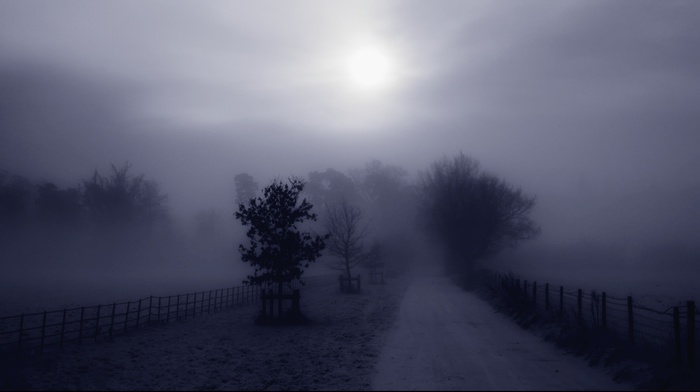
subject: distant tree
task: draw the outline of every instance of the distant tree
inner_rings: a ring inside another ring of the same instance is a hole
[[[219,237],[223,230],[223,220],[218,211],[212,209],[198,211],[194,217],[195,223],[195,236],[200,241],[210,241]]]
[[[278,316],[282,311],[282,296],[284,284],[301,278],[305,269],[320,256],[328,236],[313,235],[299,230],[298,225],[307,220],[314,221],[318,218],[311,210],[313,206],[305,198],[299,203],[299,196],[306,184],[300,179],[289,179],[289,185],[275,179],[270,185],[263,189],[263,196],[252,199],[246,204],[241,203],[235,216],[245,226],[250,226],[247,232],[249,246],[239,245],[242,261],[252,264],[255,270],[254,275],[249,275],[243,283],[252,284],[261,284],[266,283],[276,285],[279,296]]]
[[[238,173],[234,178],[236,194],[236,204],[243,204],[248,203],[249,200],[255,198],[258,190],[258,184],[254,180],[252,176],[246,173]]]
[[[444,158],[433,163],[428,171],[421,176],[422,203],[421,208],[422,217],[429,231],[443,243],[451,258],[450,271],[468,277],[476,260],[486,259],[494,255],[507,246],[514,246],[521,241],[531,239],[539,233],[539,229],[528,216],[535,204],[535,198],[524,195],[520,188],[515,188],[493,175],[482,173],[476,160],[461,153],[452,159]]]
[[[120,168],[111,165],[112,174],[108,177],[100,175],[96,169],[91,179],[83,181],[82,202],[90,219],[95,223],[112,225],[116,224],[137,223],[145,224],[150,227],[156,221],[165,217],[167,213],[166,207],[167,195],[161,194],[159,185],[156,181],[144,178],[143,174],[134,177],[129,174],[130,165],[128,162]]]
[[[363,260],[365,256],[364,244],[363,243],[369,232],[369,228],[362,223],[363,217],[362,210],[357,206],[349,204],[346,199],[342,199],[338,204],[326,204],[326,212],[324,222],[324,226],[329,234],[329,238],[326,242],[327,248],[330,253],[338,258],[338,262],[332,265],[332,268],[344,271],[347,278],[351,278],[351,269]]]
[[[46,223],[73,224],[77,223],[82,214],[82,209],[79,190],[75,188],[69,188],[61,191],[54,183],[47,182],[38,186],[37,191],[38,195],[35,202],[38,214],[42,222]]]
[[[0,224],[7,225],[13,225],[27,221],[31,213],[31,205],[32,191],[34,187],[30,181],[24,177],[17,175],[10,175],[6,170],[0,171]]]
[[[306,185],[304,193],[308,195],[314,205],[337,204],[343,199],[347,200],[352,203],[359,202],[360,198],[356,185],[350,177],[332,168],[329,168],[322,172],[316,171],[310,172],[308,176],[309,179]]]
[[[383,206],[396,203],[405,187],[407,172],[399,166],[383,164],[380,160],[374,159],[366,163],[364,168],[352,170],[352,176],[366,202]]]
[[[384,260],[384,252],[385,254],[384,245],[379,241],[375,239],[369,247],[369,249],[366,254],[362,263],[363,266],[371,271],[378,269],[383,267],[385,263]]]

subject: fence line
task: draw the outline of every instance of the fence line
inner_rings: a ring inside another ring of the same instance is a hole
[[[571,320],[584,327],[601,330],[606,333],[616,334],[633,345],[646,347],[659,351],[673,360],[677,366],[685,365],[691,368],[695,367],[695,360],[698,344],[695,338],[695,316],[699,313],[694,301],[687,301],[684,305],[672,306],[662,310],[654,309],[639,303],[631,296],[620,298],[607,295],[604,291],[565,290],[563,286],[553,286],[548,283],[542,284],[533,281],[528,285],[528,280],[523,280],[522,286],[520,280],[511,275],[494,274],[495,282],[513,299],[530,304],[537,309],[560,318]]]
[[[151,296],[132,301],[64,309],[0,317],[0,354],[31,352],[43,352],[46,347],[61,347],[70,342],[82,343],[88,339],[95,341],[110,339],[117,335],[124,335],[131,331],[150,325],[166,324],[175,321],[185,320],[239,306],[260,302],[262,286],[244,285],[213,290],[167,296]],[[297,289],[305,285],[311,286],[334,282],[336,278],[335,274],[302,277],[303,282],[296,281],[285,286],[285,290]]]

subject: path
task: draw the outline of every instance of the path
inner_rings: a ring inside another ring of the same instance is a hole
[[[381,352],[373,385],[374,390],[632,390],[630,386],[617,383],[599,369],[589,368],[582,359],[567,353],[520,327],[477,297],[460,289],[437,274],[415,278],[407,290],[401,305],[395,326]]]

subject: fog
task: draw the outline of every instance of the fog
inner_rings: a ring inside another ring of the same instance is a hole
[[[167,197],[168,227],[148,238],[130,230],[108,234],[99,230],[72,232],[38,225],[4,232],[2,259],[4,278],[18,289],[82,283],[103,288],[111,282],[126,292],[133,283],[135,295],[150,295],[152,290],[191,290],[237,285],[248,271],[236,249],[244,238],[244,228],[235,219],[235,175],[248,172],[262,188],[275,178],[302,177],[331,168],[349,176],[373,160],[403,169],[402,187],[410,188],[433,161],[461,153],[477,158],[483,168],[538,199],[531,217],[543,229],[540,236],[490,261],[497,268],[564,281],[585,272],[595,287],[598,278],[614,276],[634,283],[656,278],[665,282],[659,291],[700,276],[700,215],[700,132],[700,100],[699,3],[686,1],[588,2],[385,1],[381,2],[151,2],[23,1],[7,0],[0,3],[0,169],[8,176],[21,176],[35,186],[51,181],[60,189],[77,188],[96,171],[103,175],[129,162],[131,174],[154,180]],[[390,66],[381,84],[361,86],[346,73],[348,55],[369,46],[388,58]],[[376,205],[367,214],[384,238],[414,235],[409,209],[391,212]],[[197,234],[207,216],[214,226],[209,233]],[[314,267],[314,273],[327,273],[322,259]]]

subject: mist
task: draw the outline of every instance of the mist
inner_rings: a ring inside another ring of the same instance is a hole
[[[657,278],[660,291],[699,276],[700,197],[698,111],[700,74],[698,52],[691,49],[700,35],[698,4],[688,2],[584,3],[541,3],[441,2],[434,7],[421,2],[363,2],[333,6],[315,1],[289,4],[245,3],[130,3],[138,12],[116,3],[4,1],[0,7],[0,163],[6,187],[16,175],[28,181],[27,212],[35,208],[36,186],[52,182],[59,190],[78,189],[96,171],[105,175],[128,161],[132,173],[156,181],[167,200],[167,217],[159,231],[146,235],[135,229],[53,227],[31,215],[22,227],[3,221],[2,255],[4,286],[14,292],[85,286],[84,292],[69,299],[146,295],[146,290],[183,291],[238,284],[249,272],[236,247],[245,240],[245,229],[232,216],[237,209],[234,176],[248,172],[262,189],[276,178],[302,177],[332,169],[350,178],[373,160],[401,169],[401,195],[413,195],[419,178],[432,162],[461,152],[478,160],[483,168],[537,198],[531,217],[542,229],[538,237],[483,263],[497,268],[553,280],[585,279],[593,287],[605,276],[631,282],[623,290],[637,290]],[[401,200],[367,207],[367,216],[376,236],[392,246],[397,272],[411,251],[400,246],[420,234],[413,202]],[[376,47],[392,59],[393,68],[387,86],[363,91],[350,83],[341,62],[355,47]],[[322,259],[311,268],[325,273],[328,263]],[[24,302],[13,294],[3,294],[7,302]],[[436,245],[428,242],[423,254],[434,254]],[[99,297],[98,292],[111,284],[115,289]]]

